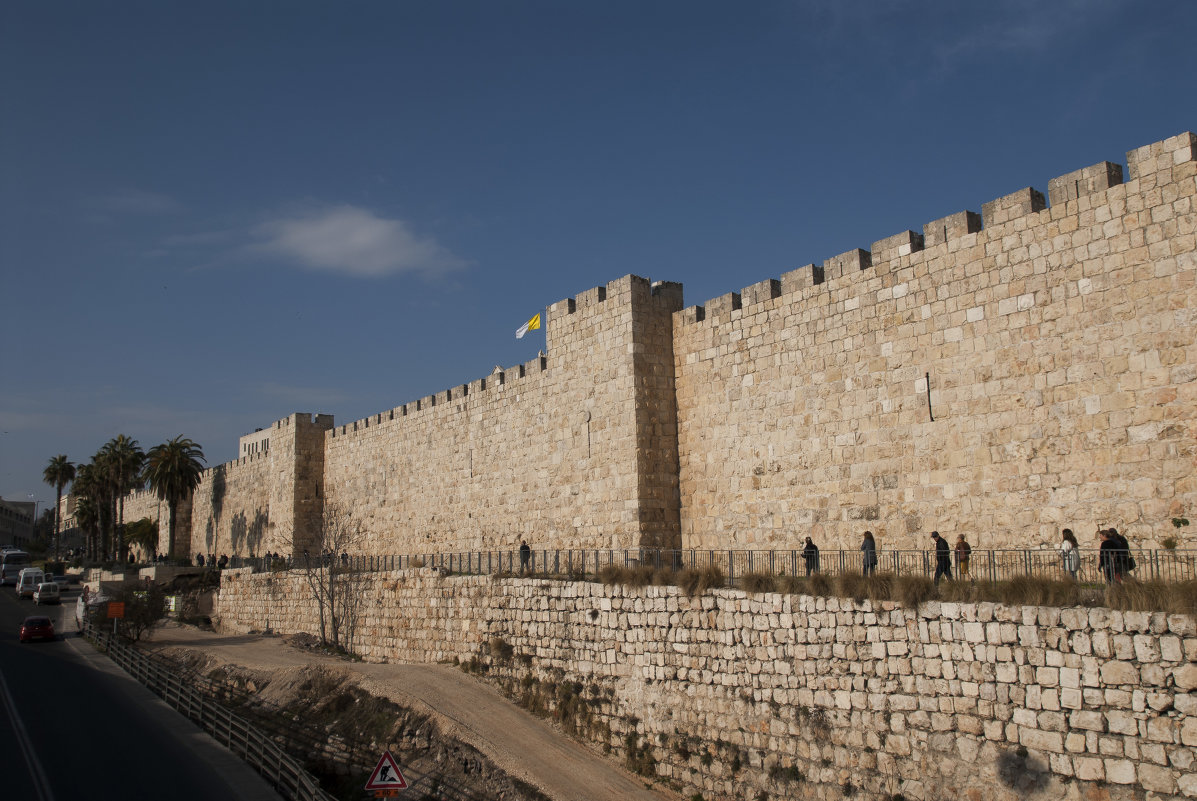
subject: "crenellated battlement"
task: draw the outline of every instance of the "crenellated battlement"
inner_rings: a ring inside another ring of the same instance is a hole
[[[488,391],[509,390],[518,390],[517,382],[530,377],[539,375],[548,369],[548,358],[540,355],[531,361],[508,368],[497,367],[490,375],[469,382],[401,405],[380,413],[329,429],[325,437],[333,439],[405,419],[450,403],[470,399],[477,401]]]
[[[913,227],[684,308],[682,286],[629,274],[552,303],[543,314],[546,349],[535,357],[338,427],[330,415],[293,414],[241,439],[251,454],[206,471],[196,495],[194,543],[211,553],[228,548],[303,549],[328,508],[349,509],[371,540],[363,550],[416,553],[545,547],[595,549],[649,547],[792,550],[810,536],[821,547],[854,549],[866,527],[884,548],[924,548],[932,528],[981,548],[1058,544],[1060,527],[1082,532],[1113,523],[1144,547],[1195,536],[1169,522],[1197,510],[1197,313],[1197,136],[1186,133],[1128,152],[1125,167],[1105,160],[1050,179],[1045,193],[1031,186]]]
[[[688,547],[725,548],[727,532],[750,532],[745,543],[793,548],[794,532],[809,532],[820,546],[853,547],[866,527],[898,547],[922,547],[930,529],[963,533],[972,544],[1058,541],[1062,526],[1081,532],[1112,521],[1135,541],[1160,542],[1175,534],[1170,520],[1197,504],[1190,453],[1197,428],[1197,284],[1197,136],[1187,133],[1127,153],[1127,169],[1106,160],[1050,179],[1047,193],[1029,186],[982,204],[980,213],[965,210],[875,241],[869,250],[855,249],[679,311],[673,318],[683,539]]]
[[[819,292],[823,285],[845,279],[867,278],[886,273],[901,264],[914,264],[926,259],[928,254],[941,246],[950,246],[953,241],[976,233],[978,242],[993,242],[1008,234],[1011,225],[1020,231],[1028,225],[1025,218],[1059,209],[1067,213],[1081,213],[1077,201],[1123,185],[1123,166],[1107,160],[1048,180],[1048,195],[1032,187],[1027,187],[982,204],[982,212],[961,211],[922,225],[922,234],[909,230],[875,241],[869,250],[855,249],[783,274],[780,279],[769,279],[682,310],[675,317],[675,324],[683,326],[701,323],[713,324],[790,294]],[[1187,132],[1127,153],[1128,172],[1135,182],[1176,165],[1197,160],[1197,135]]]

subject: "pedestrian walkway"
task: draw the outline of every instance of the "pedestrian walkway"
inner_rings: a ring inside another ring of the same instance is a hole
[[[449,665],[407,664],[379,664],[354,662],[292,648],[280,638],[261,635],[224,635],[168,623],[154,630],[152,640],[144,644],[150,649],[192,648],[213,659],[251,669],[277,669],[317,664],[353,675],[364,690],[430,716],[439,726],[443,734],[474,747],[504,772],[533,786],[556,801],[609,801],[616,799],[635,801],[673,801],[679,797],[662,789],[645,788],[645,780],[626,771],[512,703],[491,686]]]

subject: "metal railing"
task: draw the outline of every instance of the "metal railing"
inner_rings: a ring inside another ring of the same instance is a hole
[[[83,632],[97,643],[116,664],[160,697],[168,704],[194,722],[256,771],[284,797],[293,801],[335,801],[301,765],[268,736],[203,693],[184,683],[185,677],[157,663],[139,651],[119,641],[112,633],[85,621]]]
[[[859,550],[821,550],[813,557],[802,550],[534,549],[523,560],[518,550],[448,552],[397,555],[331,554],[270,558],[236,558],[236,566],[248,566],[260,571],[334,566],[360,573],[428,566],[459,574],[488,575],[500,574],[593,577],[609,566],[629,568],[642,566],[674,570],[715,568],[722,572],[729,587],[750,573],[804,577],[815,572],[832,575],[864,572],[864,553]],[[951,577],[995,581],[1026,577],[1046,579],[1069,578],[1061,553],[1055,549],[972,549],[965,572],[952,553]],[[1135,567],[1123,575],[1142,581],[1180,582],[1197,579],[1197,550],[1130,549],[1128,554]],[[937,562],[934,550],[878,550],[875,572],[909,576],[934,576]],[[1077,580],[1085,583],[1107,581],[1099,549],[1080,549]]]

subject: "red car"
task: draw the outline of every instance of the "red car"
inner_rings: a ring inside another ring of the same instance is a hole
[[[56,633],[50,618],[43,616],[30,616],[25,619],[21,625],[19,637],[21,644],[36,639],[47,639],[52,640],[56,639]]]

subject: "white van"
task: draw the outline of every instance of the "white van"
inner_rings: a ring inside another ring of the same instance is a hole
[[[20,571],[32,564],[28,553],[18,550],[7,550],[0,554],[0,585],[12,583],[16,584]]]
[[[45,575],[43,569],[31,567],[26,567],[20,571],[18,577],[16,591],[19,598],[32,598],[39,584],[45,582]]]

